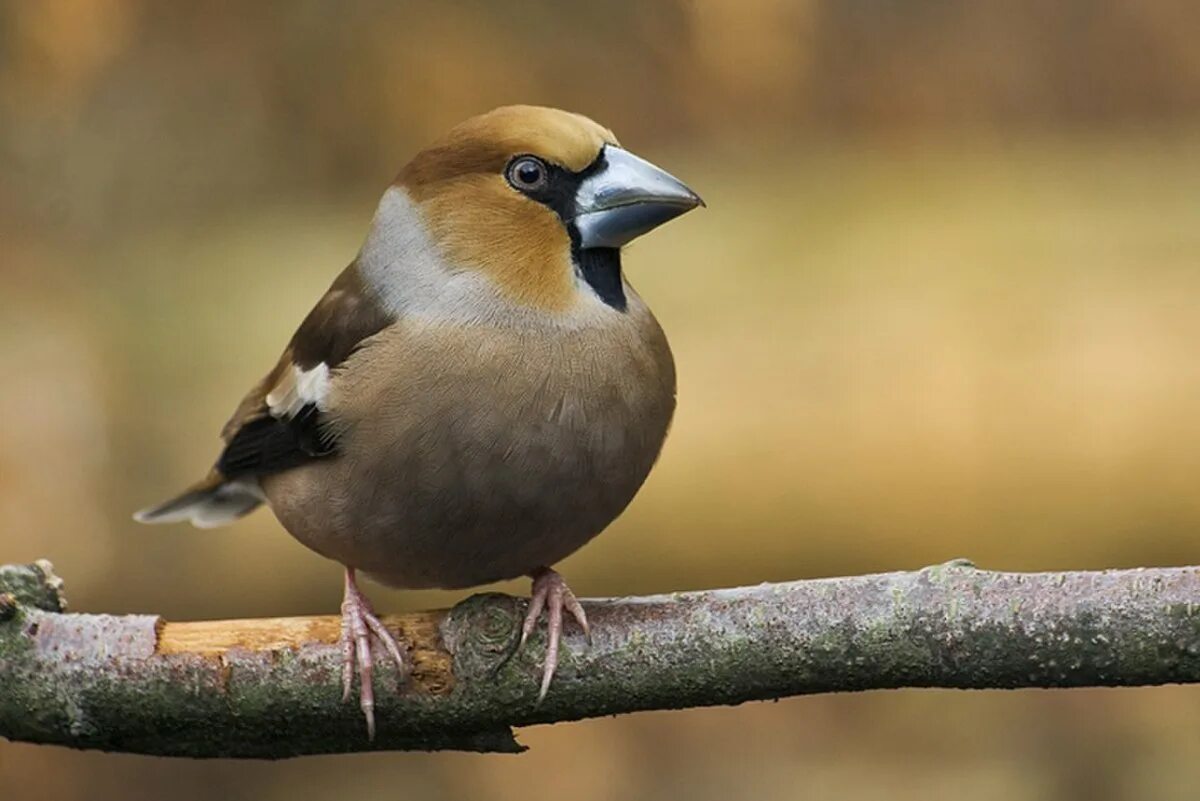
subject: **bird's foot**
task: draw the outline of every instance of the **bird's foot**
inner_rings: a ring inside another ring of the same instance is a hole
[[[345,588],[341,611],[342,615],[341,634],[343,702],[348,701],[351,695],[354,671],[357,666],[360,689],[359,695],[360,707],[365,717],[369,739],[373,739],[375,734],[373,674],[374,663],[371,646],[371,635],[377,637],[383,644],[400,671],[402,681],[406,674],[406,664],[399,646],[395,638],[374,613],[370,602],[357,587],[354,568],[347,568],[345,572]]]
[[[518,649],[522,648],[537,625],[544,608],[548,614],[548,642],[538,700],[538,704],[545,698],[557,666],[560,640],[563,627],[563,609],[567,610],[582,629],[590,645],[591,641],[590,628],[583,608],[560,574],[549,568],[540,568],[529,575],[533,580],[529,605],[523,624]]]

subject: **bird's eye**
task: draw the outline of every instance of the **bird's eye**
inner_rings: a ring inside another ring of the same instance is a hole
[[[521,191],[530,191],[542,188],[547,181],[548,171],[546,165],[540,160],[531,156],[525,156],[516,159],[510,165],[507,171],[507,178],[511,185]]]

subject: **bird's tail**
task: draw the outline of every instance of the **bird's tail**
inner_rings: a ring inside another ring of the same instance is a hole
[[[189,521],[198,528],[213,528],[228,524],[252,511],[265,501],[257,481],[250,479],[228,480],[215,470],[209,477],[190,487],[178,496],[157,505],[141,510],[134,514],[135,521],[148,524],[169,523]]]

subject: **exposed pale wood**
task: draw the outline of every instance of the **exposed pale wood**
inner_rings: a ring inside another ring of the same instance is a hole
[[[336,645],[340,632],[340,619],[333,616],[221,620],[217,621],[175,622],[162,621],[158,624],[156,653],[163,655],[181,654],[220,659],[233,649],[248,652],[272,652],[298,648],[305,644]],[[451,691],[454,683],[450,655],[441,643],[438,625],[441,614],[425,612],[400,616],[383,616],[382,620],[409,648],[408,654],[412,661],[412,672],[409,678],[420,690],[433,694],[443,694]]]

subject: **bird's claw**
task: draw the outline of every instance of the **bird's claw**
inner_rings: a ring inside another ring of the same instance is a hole
[[[357,667],[360,689],[360,706],[366,721],[368,736],[373,741],[375,734],[373,675],[374,662],[371,646],[371,634],[382,642],[401,673],[401,681],[405,676],[407,666],[399,646],[395,638],[374,613],[370,603],[357,587],[353,569],[346,569],[345,595],[341,607],[342,618],[340,644],[342,655],[342,672],[343,702],[350,700],[355,669]]]
[[[590,628],[583,608],[560,574],[548,568],[542,568],[531,574],[533,581],[528,609],[522,627],[518,650],[522,648],[536,627],[543,610],[547,612],[548,642],[538,698],[539,704],[544,700],[557,667],[561,635],[563,627],[563,609],[567,610],[582,629],[589,645],[592,641]]]

